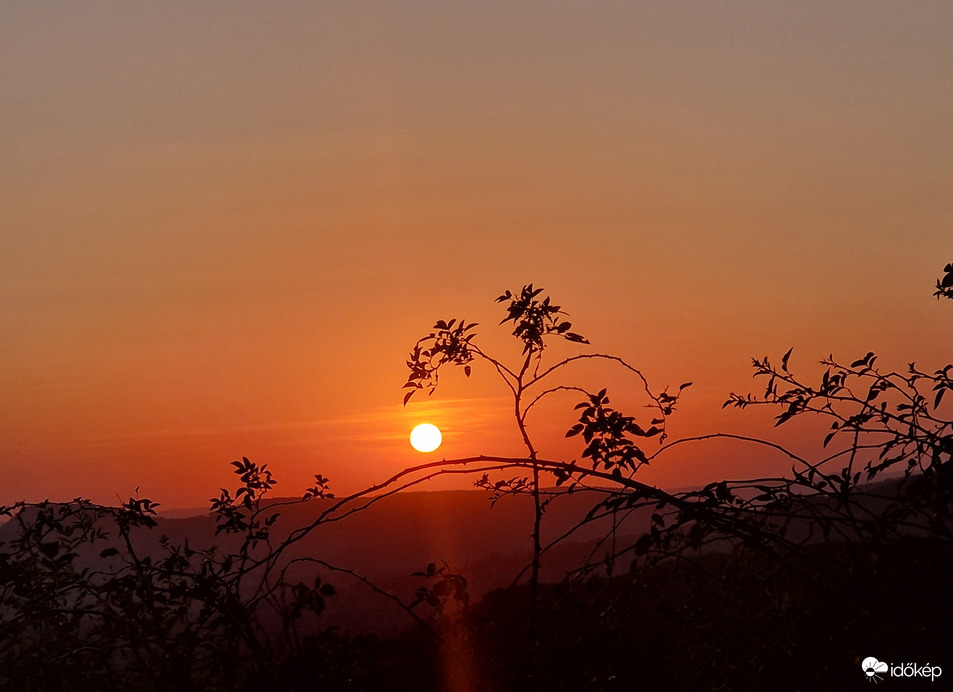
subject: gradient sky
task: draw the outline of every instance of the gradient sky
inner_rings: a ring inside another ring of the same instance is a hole
[[[411,425],[428,419],[445,428],[445,456],[519,452],[501,388],[483,367],[470,379],[450,375],[433,399],[401,409],[406,353],[438,318],[478,320],[486,346],[513,355],[494,297],[531,281],[546,288],[598,350],[624,356],[658,386],[693,380],[672,432],[757,431],[765,416],[718,409],[728,392],[760,389],[750,378],[750,356],[779,355],[793,345],[792,367],[810,375],[829,352],[846,360],[877,350],[882,365],[902,369],[912,359],[931,369],[950,361],[953,314],[930,293],[953,249],[953,8],[951,2],[508,2],[0,3],[0,502],[86,496],[107,503],[139,491],[167,507],[201,505],[231,480],[228,462],[244,454],[275,469],[281,493],[297,494],[315,472],[331,477],[334,490],[353,490],[423,458],[406,443]],[[650,468],[647,479],[677,485],[785,464],[709,446]],[[576,400],[567,397],[533,422],[543,455],[571,454],[561,439]],[[621,374],[590,367],[579,382],[622,394],[633,383]],[[794,429],[770,434],[798,447],[817,439]]]

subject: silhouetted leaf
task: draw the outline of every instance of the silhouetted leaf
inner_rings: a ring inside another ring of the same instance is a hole
[[[641,556],[647,553],[653,543],[652,536],[647,534],[640,537],[637,541],[634,547],[634,551],[637,556]]]
[[[781,363],[783,371],[788,372],[787,364],[790,357],[793,351],[793,347],[791,347],[782,357]]]

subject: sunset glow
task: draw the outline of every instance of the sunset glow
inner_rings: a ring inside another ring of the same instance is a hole
[[[0,502],[84,496],[107,502],[140,491],[169,507],[201,507],[229,475],[227,463],[244,455],[271,466],[291,495],[321,472],[342,492],[363,488],[408,463],[407,430],[422,417],[418,400],[401,410],[406,354],[439,318],[478,321],[479,342],[516,370],[521,361],[494,297],[531,281],[545,288],[597,351],[625,357],[658,389],[693,380],[672,420],[672,435],[771,430],[764,415],[719,408],[729,392],[752,387],[750,359],[795,348],[791,365],[813,372],[828,353],[850,361],[873,349],[889,367],[942,367],[953,336],[953,321],[930,293],[939,268],[953,256],[953,88],[953,5],[946,3],[507,3],[316,3],[295,1],[273,8],[263,4],[168,6],[162,3],[5,3],[0,12],[0,352]],[[493,368],[477,362],[470,378],[453,371],[441,384],[430,420],[454,430],[454,455],[524,454]],[[717,445],[645,468],[647,481],[684,486],[780,463]],[[529,420],[545,453],[572,459],[580,453],[579,438],[565,439],[576,398],[561,391],[540,404]],[[620,408],[642,416],[639,380],[601,363],[575,365],[568,384],[609,389]],[[562,358],[584,351],[569,343],[552,352]],[[438,413],[447,399],[462,400],[450,415]]]
[[[752,0],[667,2],[474,0],[7,2],[0,16],[0,690],[268,690],[486,692],[537,690],[851,689],[892,677],[953,678],[950,646],[953,498],[953,0]]]

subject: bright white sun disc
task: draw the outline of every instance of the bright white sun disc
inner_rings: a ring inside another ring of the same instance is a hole
[[[410,443],[415,450],[426,453],[436,450],[440,445],[442,441],[442,436],[440,430],[434,425],[428,423],[424,423],[416,426],[412,431],[410,437]]]

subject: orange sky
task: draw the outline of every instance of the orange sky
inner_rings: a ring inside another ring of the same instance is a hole
[[[829,352],[848,360],[876,350],[883,364],[901,368],[913,358],[929,369],[950,362],[953,314],[929,295],[953,249],[953,4],[942,2],[690,3],[446,2],[312,3],[5,3],[0,13],[0,500],[87,497],[108,503],[135,490],[170,507],[200,505],[231,479],[227,462],[244,455],[272,465],[282,492],[295,495],[315,472],[330,476],[337,491],[357,488],[422,458],[405,441],[412,425],[427,418],[445,428],[445,455],[518,452],[503,394],[484,368],[469,381],[453,376],[428,404],[400,405],[406,353],[439,317],[478,320],[485,344],[511,354],[493,297],[530,281],[546,288],[598,350],[625,356],[659,386],[693,380],[673,432],[752,430],[760,416],[718,409],[728,392],[751,389],[749,358],[795,349],[792,365],[809,373]],[[711,447],[651,469],[652,480],[676,485],[753,470],[758,464]],[[556,405],[533,423],[543,454],[569,453],[560,438],[572,419]],[[579,373],[589,383],[625,390],[626,378],[599,370]]]

